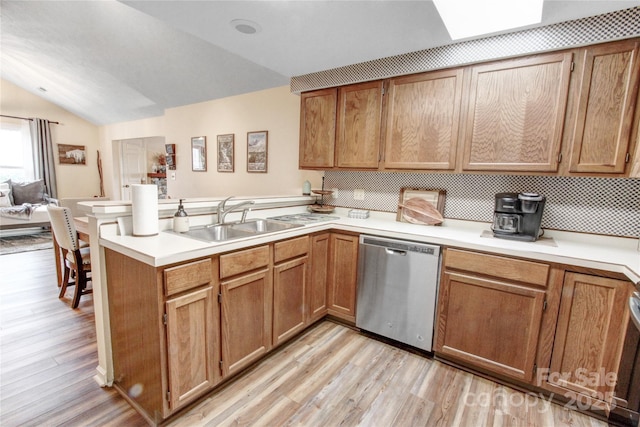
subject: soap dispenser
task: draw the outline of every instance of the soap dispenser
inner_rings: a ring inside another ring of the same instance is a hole
[[[182,203],[184,199],[180,199],[179,202],[178,210],[175,214],[173,220],[173,231],[183,233],[189,231],[189,219],[187,214],[184,208]]]

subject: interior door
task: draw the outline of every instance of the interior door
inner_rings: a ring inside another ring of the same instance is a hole
[[[120,179],[121,185],[121,200],[131,200],[131,185],[145,183],[146,181],[146,154],[145,143],[143,139],[133,139],[129,140],[122,140],[120,157],[121,161],[121,175]]]

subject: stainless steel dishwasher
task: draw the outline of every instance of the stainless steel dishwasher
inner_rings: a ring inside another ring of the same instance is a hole
[[[360,240],[358,267],[358,284],[356,322],[357,327],[420,349],[428,351],[432,350],[433,333],[440,264],[440,247],[436,245],[405,241],[373,236],[361,235]]]

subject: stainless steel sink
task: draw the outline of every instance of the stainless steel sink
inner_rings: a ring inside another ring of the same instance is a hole
[[[179,234],[183,236],[188,237],[207,242],[223,242],[236,239],[271,233],[293,228],[301,227],[303,225],[287,223],[265,219],[257,219],[239,223],[230,223],[199,227],[192,227],[189,231]]]
[[[180,234],[184,236],[207,242],[221,242],[245,237],[249,237],[255,234],[247,231],[237,230],[231,227],[231,224],[224,224],[208,227],[193,227],[188,231]]]
[[[255,220],[250,220],[243,223],[232,224],[232,227],[237,230],[248,231],[258,234],[266,233],[284,230],[300,226],[300,225],[282,222],[273,220],[265,219],[257,219]]]

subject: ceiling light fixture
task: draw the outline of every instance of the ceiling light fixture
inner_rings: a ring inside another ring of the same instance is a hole
[[[259,24],[255,22],[249,20],[241,19],[235,19],[230,22],[231,26],[241,33],[245,34],[250,35],[258,33],[262,30]]]
[[[453,40],[487,34],[534,24],[541,22],[542,14],[543,0],[433,0],[436,7],[450,35]]]

